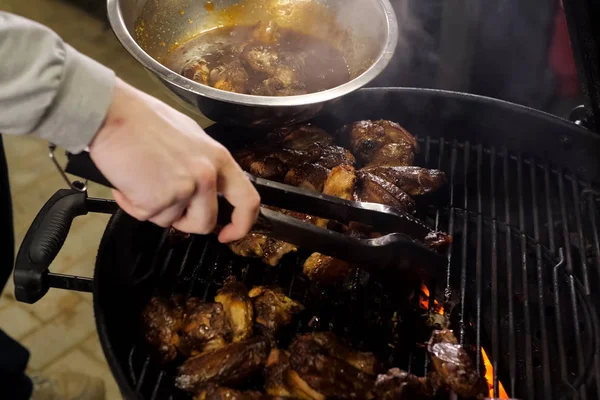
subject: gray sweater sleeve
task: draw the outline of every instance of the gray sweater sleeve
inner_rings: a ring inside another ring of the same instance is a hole
[[[43,25],[15,15],[0,11],[0,133],[7,134],[24,135],[29,134],[43,138],[74,153],[79,152],[86,148],[105,119],[110,103],[115,82],[114,72],[75,50],[64,42],[58,35]]]

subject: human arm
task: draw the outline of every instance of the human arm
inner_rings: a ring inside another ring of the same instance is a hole
[[[185,232],[206,233],[213,229],[216,217],[216,193],[221,191],[235,208],[230,225],[221,231],[219,239],[227,242],[242,237],[250,228],[256,216],[259,203],[258,195],[230,154],[218,143],[211,138],[191,119],[156,99],[141,92],[115,77],[112,71],[75,50],[49,29],[32,21],[4,12],[0,13],[0,133],[39,136],[76,154],[89,146],[91,158],[116,188],[115,199],[126,212],[141,220],[149,220],[163,226],[172,226]]]

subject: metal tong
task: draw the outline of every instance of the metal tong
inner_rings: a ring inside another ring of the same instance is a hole
[[[381,204],[355,202],[301,189],[296,187],[248,175],[261,197],[261,204],[337,221],[341,223],[357,222],[368,226],[374,231],[385,235],[372,239],[357,239],[338,232],[319,227],[265,207],[260,208],[258,220],[252,231],[355,264],[359,264],[363,269],[372,272],[392,269],[415,273],[425,279],[438,276],[445,271],[446,257],[424,244],[426,237],[434,232],[422,222],[411,215]],[[106,186],[113,187],[95,166],[86,152],[76,155],[68,154],[69,161],[65,169],[66,172]],[[223,196],[219,195],[218,224],[224,225],[230,222],[232,207]]]

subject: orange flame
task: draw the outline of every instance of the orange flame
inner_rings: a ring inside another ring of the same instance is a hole
[[[481,348],[482,355],[484,363],[485,369],[485,378],[488,384],[489,390],[489,398],[494,399],[494,398],[499,399],[510,399],[502,384],[499,380],[498,384],[499,394],[495,396],[493,385],[494,370],[490,360],[483,348]]]
[[[419,297],[419,307],[425,309],[429,309],[429,304],[430,292],[427,286],[422,283],[421,285]],[[439,304],[437,300],[434,299],[433,311],[438,314],[443,315],[444,313],[444,308]]]
[[[489,398],[494,399],[508,399],[510,398],[499,380],[498,387],[499,394],[495,396],[493,385],[494,369],[488,356],[483,347],[481,350],[485,368],[485,378],[488,384],[489,390]],[[419,296],[419,307],[428,310],[429,308],[430,291],[426,285],[422,283],[421,286]],[[434,299],[434,304],[433,309],[435,313],[442,315],[444,314],[444,308]]]

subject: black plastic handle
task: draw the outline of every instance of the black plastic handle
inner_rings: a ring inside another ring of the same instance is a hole
[[[68,235],[73,221],[77,216],[86,215],[89,211],[114,212],[116,205],[112,202],[104,200],[88,199],[87,193],[71,189],[63,189],[56,192],[41,209],[27,232],[17,255],[14,274],[15,296],[17,300],[28,303],[34,303],[44,296],[51,287],[90,292],[92,291],[92,279],[49,273],[49,267],[60,251]]]

